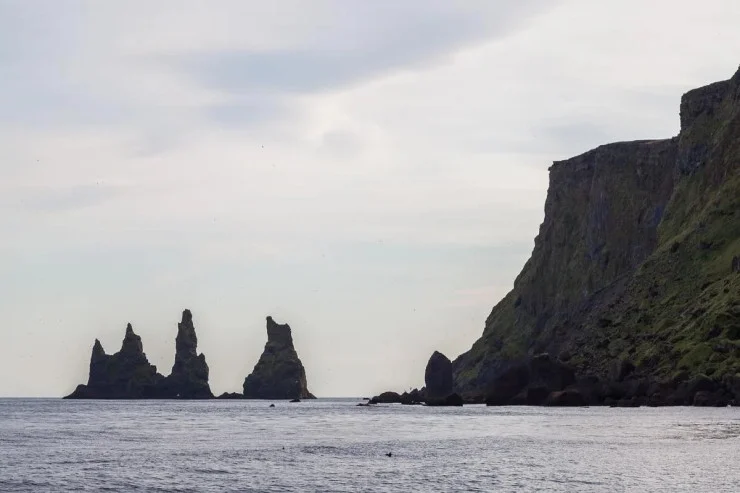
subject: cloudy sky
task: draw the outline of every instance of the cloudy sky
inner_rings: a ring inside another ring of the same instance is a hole
[[[435,348],[454,358],[479,336],[490,308],[509,288],[530,252],[543,212],[549,164],[609,141],[665,137],[677,134],[679,97],[688,89],[731,76],[740,62],[740,2],[659,0],[424,1],[132,1],[0,0],[0,346],[0,396],[61,396],[86,380],[92,342],[97,336],[109,353],[119,349],[127,321],[142,336],[148,359],[167,375],[173,362],[176,325],[182,308],[191,308],[215,393],[238,390],[264,348],[266,314],[290,324],[313,391],[319,396],[362,395],[422,385],[426,360]]]

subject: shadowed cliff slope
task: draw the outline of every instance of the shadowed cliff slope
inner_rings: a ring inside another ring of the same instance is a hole
[[[491,310],[482,337],[453,362],[456,391],[484,393],[491,382],[518,362],[546,351],[573,366],[578,373],[613,379],[614,368],[627,361],[637,374],[673,383],[704,375],[716,382],[738,381],[740,370],[740,182],[740,70],[732,79],[687,92],[681,100],[681,131],[677,137],[664,140],[628,142],[605,145],[568,160],[554,163],[550,170],[550,183],[545,206],[545,215],[531,255],[510,292]]]

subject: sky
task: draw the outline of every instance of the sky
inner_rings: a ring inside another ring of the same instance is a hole
[[[740,2],[729,0],[681,1],[677,0],[389,1],[144,1],[0,0],[0,389],[0,396],[63,396],[86,381],[91,348],[98,337],[109,354],[118,350],[128,322],[141,337],[149,360],[166,376],[174,361],[174,341],[182,309],[191,309],[213,392],[239,391],[266,342],[265,316],[290,325],[312,392],[319,396],[361,396],[422,386],[425,364],[435,349],[454,359],[481,335],[487,314],[507,291],[530,253],[543,213],[550,164],[612,141],[671,137],[678,132],[678,104],[683,91],[732,76],[740,62]]]

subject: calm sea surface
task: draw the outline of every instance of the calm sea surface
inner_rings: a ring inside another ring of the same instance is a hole
[[[354,406],[359,400],[321,400],[296,404],[278,401],[273,409],[264,401],[71,401],[39,399],[0,399],[0,492],[43,491],[249,492],[320,491],[354,492],[429,491],[677,491],[740,492],[740,409],[649,408],[629,409],[589,408],[568,409],[468,406],[461,409],[392,405],[370,408]]]

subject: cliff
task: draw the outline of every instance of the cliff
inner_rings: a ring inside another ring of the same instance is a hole
[[[245,379],[243,387],[243,394],[245,398],[256,399],[299,399],[314,398],[307,388],[307,382],[305,370],[294,348],[290,326],[286,324],[277,324],[269,315],[266,320],[268,340],[261,356],[252,373]]]
[[[87,385],[79,385],[67,398],[127,399],[132,398],[151,398],[157,396],[164,377],[157,372],[155,365],[150,365],[144,352],[141,338],[134,333],[132,326],[128,324],[120,351],[111,355],[106,354],[99,340],[95,340],[91,355],[89,377]]]
[[[654,394],[674,392],[672,403],[698,403],[696,392],[711,392],[719,403],[740,395],[740,276],[733,266],[740,251],[740,71],[731,79],[691,91],[682,96],[680,111],[681,131],[672,139],[616,143],[603,146],[576,157],[552,164],[544,217],[532,254],[515,281],[513,289],[490,312],[481,338],[453,362],[455,389],[469,396],[491,394],[493,384],[545,351],[571,367],[580,375],[602,383],[600,397],[649,399],[649,386]],[[628,390],[613,390],[614,384],[631,380],[644,383]],[[697,387],[695,381],[709,382]]]

